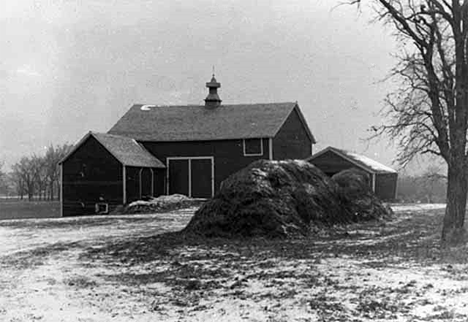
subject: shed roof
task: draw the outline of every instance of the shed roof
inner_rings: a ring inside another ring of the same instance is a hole
[[[287,103],[250,104],[222,105],[216,108],[208,108],[198,105],[176,106],[161,106],[137,104],[132,106],[126,114],[110,129],[108,133],[131,137],[141,141],[195,141],[253,138],[271,138],[275,136],[292,111],[296,108],[300,117],[311,140],[315,143],[315,140],[297,104],[298,103]]]
[[[366,170],[372,173],[397,173],[397,171],[374,160],[363,155],[329,146],[308,158],[307,160],[311,161],[320,156],[328,152],[334,153],[339,156],[345,159],[354,164],[358,167],[362,169]]]
[[[133,139],[127,137],[102,133],[90,132],[84,136],[64,158],[59,162],[62,163],[80,146],[91,136],[95,138],[99,143],[121,163],[126,166],[159,168],[165,168],[164,164],[149,152],[140,144]]]

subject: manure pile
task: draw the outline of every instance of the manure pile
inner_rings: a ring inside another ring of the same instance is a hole
[[[343,207],[355,217],[354,221],[365,221],[379,218],[392,213],[392,210],[388,207],[382,204],[381,200],[377,197],[374,194],[370,188],[370,177],[365,171],[353,168],[342,171],[332,176],[332,180],[338,185],[338,190],[343,202]]]
[[[349,223],[355,221],[379,218],[388,214],[388,210],[380,202],[365,186],[366,180],[360,173],[354,172],[345,176],[335,176],[336,182],[310,163],[300,160],[272,161],[260,160],[254,162],[247,167],[232,175],[224,181],[219,192],[199,209],[183,232],[210,237],[249,237],[260,236],[272,238],[284,238],[306,236],[314,225],[329,225]],[[345,183],[348,179],[354,182],[351,184]]]

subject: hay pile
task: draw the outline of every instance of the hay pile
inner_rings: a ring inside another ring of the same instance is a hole
[[[332,179],[338,186],[338,191],[341,196],[344,208],[354,215],[354,221],[366,221],[381,218],[391,214],[392,212],[391,208],[382,204],[381,200],[375,196],[371,189],[370,176],[365,172],[355,168],[342,171],[334,175]]]
[[[151,198],[147,200],[138,200],[131,203],[125,206],[122,213],[127,214],[155,213],[177,209],[180,209],[200,204],[204,201],[197,199],[193,199],[181,194],[174,194],[172,195],[164,196],[160,196],[156,198]]]
[[[352,201],[362,189],[364,179],[358,176],[336,177],[338,183],[328,177],[321,171],[310,163],[300,160],[274,161],[259,160],[232,175],[224,181],[220,190],[214,198],[204,204],[197,212],[184,230],[185,233],[201,235],[207,237],[252,237],[259,236],[273,238],[285,238],[305,236],[311,232],[311,227],[347,223],[363,219],[378,218],[381,214],[364,211],[358,207],[366,208],[368,204],[368,198],[364,203]],[[347,177],[354,183],[343,184]],[[372,200],[372,207],[376,208]]]
[[[185,232],[201,234],[208,237],[217,236],[229,237],[234,236],[256,236],[279,237],[305,235],[309,232],[310,223],[316,221],[333,223],[339,221],[342,214],[340,202],[337,198],[337,188],[326,175],[308,162],[296,160],[292,161],[269,161],[261,160],[255,162],[226,179],[217,195],[200,208],[185,229]]]

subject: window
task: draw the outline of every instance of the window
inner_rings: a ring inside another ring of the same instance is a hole
[[[262,139],[244,139],[243,142],[243,148],[244,156],[262,156],[263,154],[263,143]]]

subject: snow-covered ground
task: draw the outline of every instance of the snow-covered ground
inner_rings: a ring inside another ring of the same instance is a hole
[[[391,207],[393,211],[398,212],[410,212],[415,211],[419,212],[421,211],[430,210],[445,209],[446,205],[445,203],[435,203],[433,204],[391,204]]]
[[[442,205],[397,206],[395,218],[389,222],[377,222],[341,227],[306,240],[227,240],[217,239],[208,241],[184,240],[163,232],[177,230],[185,226],[194,210],[176,211],[167,214],[0,222],[0,321],[239,321],[468,321],[468,277],[467,252],[465,248],[451,249],[441,253],[438,244],[440,225],[443,212]]]

